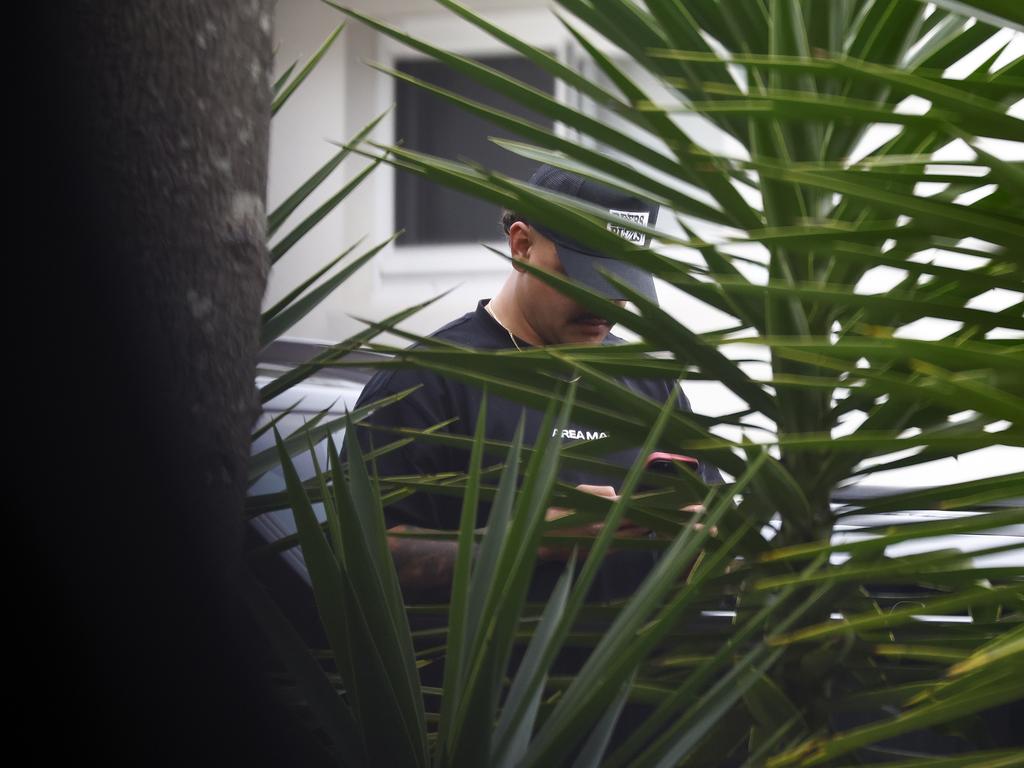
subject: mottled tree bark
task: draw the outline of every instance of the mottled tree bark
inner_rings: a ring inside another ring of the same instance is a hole
[[[61,404],[67,430],[48,433],[49,449],[72,443],[32,519],[47,639],[54,642],[53,655],[42,654],[61,684],[44,677],[54,700],[70,702],[76,753],[136,764],[285,764],[313,759],[272,693],[240,601],[242,514],[250,428],[259,408],[253,383],[261,301],[268,271],[264,213],[271,94],[272,0],[143,0],[135,2],[103,0],[62,4],[41,24],[47,38],[38,54],[49,77],[40,77],[43,171],[39,175],[47,230],[40,231],[38,257],[67,294],[58,302],[50,356],[68,367],[74,398]]]

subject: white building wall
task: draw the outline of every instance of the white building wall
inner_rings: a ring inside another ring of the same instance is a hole
[[[268,210],[272,210],[338,150],[330,141],[344,142],[393,104],[394,86],[392,79],[371,69],[366,62],[389,64],[399,55],[416,55],[352,20],[322,62],[272,121]],[[506,265],[483,247],[475,244],[444,247],[388,247],[289,332],[288,336],[325,341],[337,341],[364,327],[354,317],[377,320],[447,291],[451,293],[400,326],[412,332],[426,334],[472,308],[479,297],[491,296],[505,275]],[[393,231],[393,171],[382,165],[336,210],[300,241],[272,270],[264,307],[269,306],[359,238],[366,236],[359,253],[389,237]],[[373,3],[355,2],[350,5],[462,54],[497,51],[494,41],[430,0],[381,0]],[[277,73],[282,72],[293,60],[306,61],[344,16],[314,0],[279,0],[276,13]],[[544,3],[533,0],[478,2],[466,3],[507,28],[547,29],[551,32],[530,38],[536,45],[562,37]],[[368,164],[363,158],[349,158],[281,229],[283,235]],[[384,144],[393,142],[393,122],[386,117],[371,137]]]

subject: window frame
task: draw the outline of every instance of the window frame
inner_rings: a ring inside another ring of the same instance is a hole
[[[382,255],[378,267],[382,280],[428,276],[435,277],[447,273],[486,277],[504,274],[507,270],[506,263],[486,250],[480,242],[404,245],[399,242]],[[397,25],[410,35],[460,55],[482,57],[515,53],[510,49],[474,26],[449,14],[404,15]],[[553,51],[560,61],[566,62],[574,42],[569,34],[555,21],[547,7],[497,10],[484,14],[488,20],[504,29],[531,29],[531,45]],[[379,231],[395,231],[395,168],[388,166],[380,169],[377,197],[375,229]],[[394,69],[400,59],[429,59],[427,55],[409,48],[386,36],[380,36],[377,59],[386,67]],[[388,78],[388,82],[379,95],[380,112],[396,102],[396,86],[394,78]],[[380,133],[393,138],[396,129],[393,109],[381,122]],[[565,85],[555,78],[555,97],[564,102],[568,101]],[[502,251],[508,246],[505,240],[497,235],[494,240],[483,243]],[[556,121],[556,132],[563,133],[566,129]]]

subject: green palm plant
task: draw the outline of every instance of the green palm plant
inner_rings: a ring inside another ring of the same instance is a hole
[[[515,210],[530,220],[573,231],[580,240],[644,267],[668,284],[732,318],[732,326],[703,335],[636,294],[632,313],[548,272],[533,274],[637,334],[641,342],[612,349],[583,347],[488,353],[427,345],[394,353],[384,365],[413,365],[459,377],[547,413],[549,427],[573,416],[614,426],[615,441],[650,447],[659,439],[719,466],[731,481],[710,489],[693,476],[645,478],[642,467],[604,469],[621,478],[619,502],[588,498],[556,482],[558,463],[599,463],[594,445],[492,443],[443,429],[393,435],[385,451],[413,438],[463,446],[473,453],[467,473],[427,478],[374,477],[349,430],[347,463],[331,445],[327,470],[304,484],[291,468],[288,440],[278,448],[337,674],[332,687],[314,673],[296,642],[289,643],[292,672],[309,683],[308,701],[332,730],[341,763],[413,765],[843,765],[899,753],[898,765],[1011,765],[1020,756],[991,733],[991,713],[1021,700],[1023,567],[976,564],[976,555],[1020,551],[1018,541],[971,553],[931,546],[903,555],[898,545],[1021,524],[1024,474],[1017,472],[843,503],[838,493],[868,472],[920,465],[996,445],[1024,446],[1022,271],[1024,184],[1020,164],[1000,159],[982,139],[1024,141],[1024,123],[1010,111],[1024,95],[1022,59],[992,69],[996,56],[961,81],[941,73],[1004,27],[1024,30],[1024,14],[1010,3],[850,0],[842,2],[671,0],[559,0],[564,23],[603,77],[585,77],[450,0],[438,2],[546,69],[604,110],[598,117],[348,9],[344,12],[574,129],[582,142],[417,81],[524,137],[507,149],[642,193],[676,214],[676,232],[650,230],[665,245],[687,248],[693,259],[633,248],[607,231],[609,215],[480,168],[391,146],[367,154]],[[464,513],[448,625],[441,649],[414,652],[380,521],[379,506],[412,490],[462,495],[466,512],[483,499],[492,503],[487,532],[475,532]],[[524,598],[537,547],[548,532],[541,511],[556,503],[607,525],[575,579],[571,566],[545,607]],[[612,606],[587,606],[583,596],[618,519],[627,514],[661,535],[632,545],[664,548],[660,562],[633,599]],[[715,418],[683,414],[633,396],[615,377],[636,372],[719,382],[745,404],[740,411]],[[548,674],[563,645],[583,641],[577,621],[598,612],[609,622],[579,674],[564,679]],[[853,515],[922,509],[979,512],[896,526],[870,525],[856,541],[836,538],[837,528]],[[715,154],[692,139],[675,115],[696,112],[745,149],[738,156]],[[627,700],[651,708],[643,723],[611,745],[608,737]],[[699,492],[717,540],[671,513]],[[912,338],[909,325],[930,317],[956,322],[957,329],[935,342]],[[877,265],[900,271],[900,283],[882,295],[863,291],[864,276]],[[444,651],[444,689],[424,691],[413,669],[434,660]],[[759,377],[733,351],[740,344],[768,350],[770,373]],[[855,160],[850,160],[872,125],[897,124],[894,136]],[[973,257],[978,266],[954,269],[927,260],[932,248]],[[934,155],[956,139],[970,147],[974,158],[950,163]],[[1004,309],[986,309],[976,299],[995,288],[1014,298]],[[581,31],[586,24],[622,53],[610,56]],[[734,617],[709,626],[702,618],[725,603]],[[518,635],[529,639],[521,664],[508,665]],[[928,732],[916,751],[888,740]],[[425,715],[422,695],[440,695],[440,713]],[[899,107],[909,95],[928,103],[919,115]],[[915,192],[922,181],[949,185],[930,197]],[[485,448],[508,456],[500,466],[484,466]],[[324,501],[328,523],[318,524],[309,500]],[[938,764],[932,756],[949,749],[967,750]],[[725,234],[700,238],[710,223]],[[641,480],[659,489],[635,494]],[[960,733],[956,748],[940,737]]]

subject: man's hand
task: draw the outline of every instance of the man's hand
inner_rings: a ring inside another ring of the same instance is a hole
[[[698,515],[703,514],[705,508],[700,504],[693,504],[681,508],[680,511]],[[718,531],[717,526],[712,526],[709,530],[709,537],[717,537]],[[695,523],[693,527],[697,530],[703,530],[705,526],[703,523]]]
[[[549,532],[547,536],[586,537],[597,537],[604,527],[604,522],[596,522],[576,527],[559,529]],[[639,538],[653,536],[654,532],[647,528],[640,527],[625,517],[620,523],[616,533],[616,538]],[[563,561],[567,559],[571,550],[570,546],[542,545],[538,551],[538,559],[543,561],[558,560]],[[620,498],[613,487],[582,484],[576,486],[576,490],[607,498],[614,501]],[[574,513],[568,508],[552,507],[547,510],[545,520],[550,521],[557,520]],[[681,512],[698,515],[704,513],[704,507],[698,503],[681,508]],[[712,538],[717,536],[717,527],[712,526],[708,533]],[[702,530],[705,526],[699,522],[695,524],[695,529]]]
[[[572,528],[562,528],[549,532],[549,536],[584,537],[596,537],[604,527],[604,522],[595,522]],[[538,549],[538,559],[543,561],[554,560],[566,561],[571,551],[571,546],[543,545]],[[616,532],[616,538],[639,538],[649,535],[649,529],[638,527],[627,519],[622,519]],[[576,490],[607,498],[614,502],[619,496],[613,487],[582,484],[576,486]],[[557,520],[572,514],[572,510],[559,507],[549,507],[544,518],[548,521]]]

